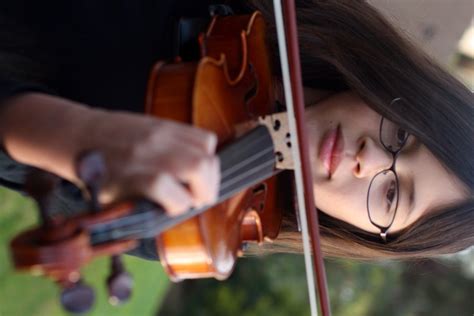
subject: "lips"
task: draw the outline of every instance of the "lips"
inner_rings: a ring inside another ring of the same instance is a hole
[[[344,145],[340,125],[333,129],[326,132],[323,136],[319,149],[319,157],[328,173],[329,177],[334,173],[342,159],[342,155],[341,155]]]

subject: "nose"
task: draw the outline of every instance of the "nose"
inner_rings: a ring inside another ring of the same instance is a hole
[[[374,140],[370,137],[366,137],[360,140],[358,150],[356,153],[355,157],[357,164],[353,172],[357,178],[372,177],[379,172],[390,167],[393,161],[393,157],[383,146],[378,140]]]

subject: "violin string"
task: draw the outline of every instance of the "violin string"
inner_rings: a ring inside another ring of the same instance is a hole
[[[254,156],[250,159],[248,159],[244,162],[241,163],[240,169],[236,170],[231,175],[229,172],[226,178],[222,179],[220,186],[221,188],[225,188],[230,185],[241,180],[243,178],[248,177],[257,172],[257,171],[260,166],[256,166],[252,168],[250,168],[247,166],[254,162],[259,158],[266,158],[265,160],[267,163],[270,162],[274,164],[274,155],[267,155],[273,153],[273,149],[268,149],[259,154]],[[263,166],[262,169],[266,169]]]
[[[262,170],[268,169],[269,166],[272,167],[274,166],[274,160],[272,159],[271,161],[267,161],[263,164],[249,169],[245,172],[228,180],[224,183],[221,186],[223,193],[224,193],[229,190],[232,190],[232,185],[235,185],[235,183],[242,182],[248,183],[249,182],[253,182],[252,176],[259,173],[259,171],[264,171]]]
[[[247,166],[253,163],[258,160],[258,159],[266,156],[271,155],[270,159],[274,162],[273,148],[267,148],[262,150],[258,153],[246,158],[240,162],[235,164],[236,165],[231,168],[227,168],[227,166],[223,166],[225,167],[221,172],[221,179],[225,180],[226,179],[230,177],[233,177],[234,174],[242,172],[242,171],[247,169]]]
[[[255,138],[248,142],[240,142],[239,145],[240,145],[239,152],[252,151],[254,155],[255,150],[251,149],[257,148],[261,151],[256,153],[257,157],[261,154],[262,148],[265,153],[265,150],[273,150],[273,144],[269,138],[268,130],[265,130],[265,133],[260,133]],[[234,173],[236,169],[242,169],[242,165],[252,161],[255,158],[251,157],[243,160],[244,161],[237,162],[233,161],[228,163],[221,171],[221,178],[225,178],[229,173]],[[219,157],[224,158],[229,150],[227,149],[221,154],[220,152]]]

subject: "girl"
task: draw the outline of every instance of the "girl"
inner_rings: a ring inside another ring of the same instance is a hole
[[[320,213],[323,249],[326,255],[364,259],[426,257],[460,251],[474,244],[473,216],[474,152],[473,136],[474,100],[470,91],[405,40],[371,7],[363,1],[297,1],[303,74],[307,103],[306,120],[311,141],[311,154],[316,207]],[[179,15],[204,7],[195,3],[148,1],[130,4],[114,5],[113,10],[103,3],[63,4],[59,1],[46,8],[32,1],[26,7],[19,5],[4,9],[5,23],[18,34],[34,32],[33,41],[20,42],[8,32],[11,43],[4,42],[1,82],[0,134],[5,152],[2,161],[2,183],[18,189],[22,188],[24,169],[19,163],[45,169],[65,179],[55,207],[58,212],[68,212],[77,200],[77,191],[69,183],[79,183],[74,171],[74,162],[81,151],[92,148],[100,149],[106,160],[108,173],[99,198],[103,204],[134,196],[143,196],[164,206],[169,214],[179,214],[190,207],[214,202],[218,190],[219,164],[215,154],[216,139],[212,133],[177,123],[130,113],[142,111],[147,74],[155,60],[171,57],[168,16]],[[277,243],[267,246],[269,251],[298,251],[300,245],[294,215],[288,212]],[[269,24],[269,44],[273,52],[277,52],[271,2],[255,1],[248,6],[261,10]],[[275,56],[275,76],[278,83],[279,74]]]

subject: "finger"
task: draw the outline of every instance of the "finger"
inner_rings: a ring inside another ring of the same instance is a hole
[[[184,213],[191,208],[194,203],[192,196],[184,186],[179,183],[177,179],[166,173],[160,173],[152,182],[145,194],[149,199],[163,206],[167,214],[171,216],[176,216]]]
[[[180,134],[184,141],[186,141],[202,150],[208,154],[214,154],[215,152],[218,140],[216,134],[207,130],[202,129],[194,126],[182,125],[186,128],[180,128],[181,133]]]
[[[179,179],[187,184],[192,195],[195,207],[200,207],[204,205],[208,205],[213,203],[216,201],[218,192],[220,176],[219,159],[215,156],[204,156],[192,163],[190,168],[184,168],[178,171],[177,175]]]
[[[212,204],[216,203],[219,196],[220,182],[221,178],[220,167],[220,159],[216,156],[214,156],[212,162],[213,166],[212,167],[213,172],[210,181],[210,188],[209,186],[210,194],[210,199],[209,203]]]
[[[199,149],[205,154],[211,155],[215,153],[217,145],[217,137],[213,134],[206,134],[208,135],[198,138],[194,135],[190,135],[189,139],[185,139],[191,144],[195,146]]]
[[[186,148],[192,148],[197,150],[202,154],[214,154],[217,146],[217,136],[213,133],[202,129],[187,125],[167,122],[165,127],[152,131],[145,141],[145,150],[149,150],[155,148],[162,148],[164,144],[177,145],[183,149],[180,150],[186,150]]]
[[[214,154],[215,153],[218,141],[216,134],[207,132],[207,136],[205,136],[202,138],[201,139],[202,145],[206,153],[210,154]]]

